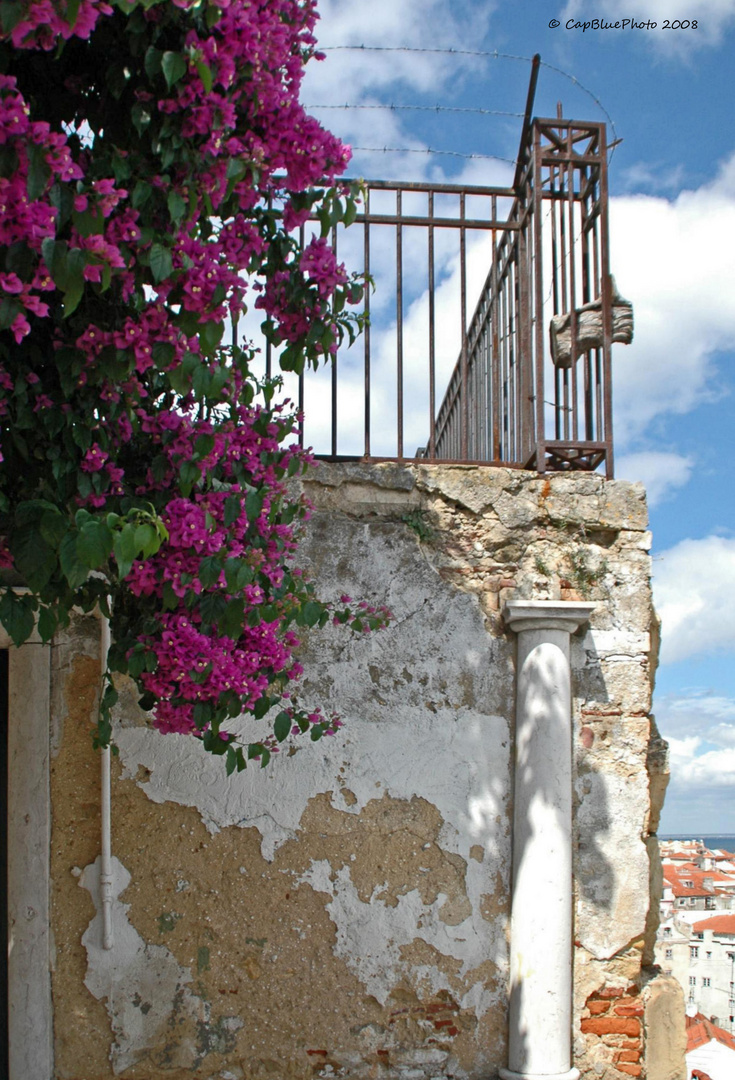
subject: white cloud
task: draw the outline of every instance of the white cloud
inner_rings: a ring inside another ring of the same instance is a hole
[[[661,663],[673,663],[698,654],[735,650],[735,540],[717,536],[709,536],[702,539],[686,539],[664,552],[654,564],[654,601],[662,622]]]
[[[735,699],[711,694],[703,690],[696,689],[677,694],[670,694],[656,700],[655,709],[659,729],[669,743],[670,782],[664,808],[662,832],[716,835],[735,830],[735,801],[731,797],[735,782]]]
[[[674,201],[650,196],[627,196],[611,200],[611,265],[620,291],[633,301],[636,325],[633,345],[616,348],[614,357],[615,399],[615,433],[618,444],[630,443],[649,431],[652,420],[662,414],[684,414],[714,394],[714,353],[735,348],[735,292],[732,288],[733,251],[735,247],[735,154],[724,164],[715,180],[695,190],[681,192]]]
[[[693,49],[707,45],[717,45],[730,24],[735,22],[735,0],[610,0],[602,13],[594,0],[570,0],[560,18],[563,24],[568,18],[591,19],[603,16],[609,22],[627,18],[642,22],[650,20],[657,22],[657,28],[652,30],[637,30],[623,29],[616,32],[636,35],[664,53],[685,55]],[[665,20],[697,22],[697,28],[690,26],[684,29],[663,29]]]
[[[701,741],[697,738],[693,737],[683,740],[674,738],[669,739],[670,751],[670,765],[672,781],[677,787],[684,788],[735,787],[735,747],[712,750],[697,754]]]
[[[469,8],[444,0],[372,0],[368,6],[361,0],[319,0],[320,19],[316,31],[320,47],[331,48],[342,46],[405,46],[414,49],[467,48],[467,42],[483,40],[494,5],[489,3]],[[302,100],[316,100],[315,94],[323,95],[322,101],[336,102],[359,99],[374,88],[400,84],[419,90],[439,90],[444,83],[474,68],[478,63],[477,58],[452,56],[433,53],[387,51],[381,52],[336,49],[328,53],[328,62],[308,65]]]
[[[620,479],[642,481],[646,488],[649,507],[657,506],[671,496],[674,492],[688,483],[694,463],[693,459],[673,452],[657,451],[642,451],[618,457],[616,464],[616,476]]]

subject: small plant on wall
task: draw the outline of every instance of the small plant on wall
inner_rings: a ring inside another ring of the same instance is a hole
[[[340,341],[360,331],[360,318],[352,310],[363,289],[337,262],[326,238],[332,225],[355,218],[357,192],[338,181],[350,151],[302,110],[298,97],[304,65],[315,56],[314,0],[5,0],[0,15],[0,551],[7,584],[0,586],[0,620],[17,645],[36,627],[45,642],[68,623],[73,608],[100,609],[112,622],[110,670],[130,674],[160,731],[192,733],[213,753],[226,755],[228,772],[255,758],[263,765],[288,734],[307,733],[316,741],[340,722],[297,707],[289,689],[301,672],[294,655],[300,629],[338,621],[360,632],[384,625],[388,612],[344,603],[328,609],[293,562],[297,530],[308,509],[285,483],[308,467],[310,457],[290,441],[297,418],[252,376],[253,348],[224,340],[249,303],[262,312],[264,333],[280,353],[281,367],[294,372],[330,359]],[[243,712],[276,718],[263,740],[242,747],[222,726]],[[115,689],[108,676],[95,740],[108,746]],[[298,227],[315,216],[322,228],[301,248]]]

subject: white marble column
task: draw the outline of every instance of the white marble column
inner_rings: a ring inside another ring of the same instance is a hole
[[[563,601],[516,601],[505,605],[505,623],[518,634],[513,845],[513,882],[510,953],[509,1068],[499,1070],[503,1080],[578,1080],[579,1072],[571,1064],[572,980],[572,779],[570,635],[589,618],[595,604]]]

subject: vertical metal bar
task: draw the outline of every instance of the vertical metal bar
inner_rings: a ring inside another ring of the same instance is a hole
[[[298,378],[298,444],[300,448],[304,448],[304,431],[305,427],[304,404],[304,372],[302,368]]]
[[[500,254],[497,243],[496,229],[492,229],[492,300],[491,323],[492,336],[491,349],[491,369],[492,373],[491,394],[491,430],[492,434],[491,451],[492,460],[502,460],[501,444],[500,374],[499,335],[499,286],[498,277]],[[492,215],[493,221],[497,221],[497,199],[493,195],[492,202]]]
[[[600,156],[600,243],[601,265],[600,270],[602,294],[603,348],[604,410],[604,441],[606,445],[606,477],[611,480],[614,475],[614,464],[612,414],[611,355],[611,319],[612,315],[611,286],[609,267],[608,206],[607,155],[605,127],[601,125],[598,151]]]
[[[108,746],[101,751],[101,834],[100,889],[102,916],[103,940],[103,950],[111,950],[114,943],[112,916],[113,894],[113,878],[111,848],[111,770],[110,747]],[[108,664],[108,657],[111,641],[110,621],[100,613],[100,666],[101,686],[104,690]]]
[[[582,288],[582,304],[589,302],[592,298],[590,284],[590,260],[588,226],[588,213],[589,195],[587,182],[589,178],[587,166],[581,166],[580,171],[580,197],[579,202]],[[595,438],[594,405],[594,390],[591,351],[585,353],[584,399],[585,403],[585,438],[588,442]]]
[[[552,314],[555,316],[559,314],[559,269],[558,262],[559,258],[557,228],[557,199],[553,196],[557,195],[557,185],[558,169],[553,164],[550,168],[550,207],[549,211],[551,219],[551,265],[552,287]],[[554,377],[555,389],[554,399],[555,421],[555,438],[559,441],[562,437],[563,404],[561,400],[563,381],[560,367],[555,367]]]
[[[600,193],[600,171],[599,167],[596,171],[596,180],[594,185],[592,198],[597,207],[592,227],[592,287],[595,299],[599,298],[602,303],[601,292],[599,237],[601,206]],[[604,440],[605,436],[604,425],[604,408],[602,396],[603,391],[602,356],[600,349],[595,351],[595,389],[596,431],[598,440]]]
[[[265,355],[265,378],[270,380],[272,371],[272,346],[270,340],[266,340]],[[272,191],[268,194],[268,210],[272,212],[273,198]],[[300,230],[300,245],[303,250],[304,243],[303,239],[304,232],[303,225]]]
[[[429,300],[429,450],[428,457],[432,460],[436,458],[436,439],[435,420],[436,412],[435,395],[436,391],[435,380],[435,276],[434,227],[432,221],[434,214],[434,192],[430,191],[428,195],[428,214],[429,218],[428,235],[428,278]]]
[[[401,222],[402,214],[402,192],[400,188],[396,193],[396,213],[397,217],[396,234],[396,304],[397,332],[397,456],[401,460],[404,456],[403,451],[403,309],[402,226]]]
[[[364,360],[364,456],[369,459],[371,455],[371,405],[370,401],[371,381],[371,358],[370,351],[371,345],[370,306],[370,189],[367,186],[365,196],[364,249],[364,296],[363,300],[365,321],[363,336]]]
[[[579,400],[577,356],[577,300],[575,256],[574,209],[575,200],[572,127],[570,123],[567,132],[566,161],[567,189],[566,212],[568,216],[569,240],[569,270],[570,324],[571,372],[572,389],[571,394],[571,437],[576,442],[579,438],[578,424]]]
[[[338,355],[335,351],[331,358],[331,452],[333,457],[337,457],[338,445],[338,388],[337,384],[338,372],[337,368],[338,364]],[[332,247],[336,258],[337,256],[337,230],[335,225],[332,230]]]
[[[534,346],[535,358],[535,384],[534,389],[536,429],[536,469],[540,474],[546,471],[545,429],[544,358],[543,295],[543,228],[542,203],[543,193],[542,186],[540,125],[536,123],[534,127],[533,194],[533,219],[534,240],[533,249],[535,336]],[[530,304],[527,318],[531,318]]]
[[[460,456],[462,461],[466,461],[468,457],[468,434],[469,412],[467,315],[466,278],[466,232],[464,223],[465,219],[465,195],[462,191],[460,198],[460,300],[462,332],[461,343],[461,381]]]

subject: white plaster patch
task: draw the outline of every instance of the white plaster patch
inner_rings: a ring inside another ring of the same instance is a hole
[[[99,882],[101,857],[84,869],[78,884],[89,891],[96,908],[96,913],[82,938],[88,957],[85,985],[98,1000],[105,1000],[115,1040],[109,1053],[115,1075],[123,1073],[153,1049],[164,1050],[166,1027],[174,1020],[193,1019],[200,1033],[206,1029],[210,1020],[210,1005],[192,993],[187,984],[191,982],[191,970],[180,965],[166,947],[145,942],[128,920],[127,913],[130,907],[117,899],[131,881],[130,873],[116,858],[112,858],[113,883],[111,908],[113,947],[106,951],[102,946],[102,916]],[[168,1067],[196,1068],[206,1052],[193,1037],[187,1038],[178,1026],[176,1039],[166,1048]],[[228,1017],[221,1020],[231,1032],[242,1026],[240,1018]]]
[[[406,965],[401,956],[401,948],[421,939],[442,954],[463,961],[459,978],[464,978],[485,959],[493,959],[502,969],[505,959],[504,931],[483,920],[476,908],[470,917],[455,926],[446,925],[439,917],[439,912],[447,897],[441,893],[432,904],[424,904],[417,889],[398,896],[396,906],[391,907],[373,896],[368,904],[362,901],[351,878],[349,867],[344,866],[334,875],[328,860],[318,860],[297,880],[332,897],[326,907],[337,930],[334,953],[341,958],[382,1006],[403,974],[410,973],[415,983],[428,984],[432,994],[445,990],[456,996],[456,987],[439,968],[423,965]],[[478,1018],[500,999],[480,982],[475,982],[460,1000],[460,1007],[474,1009]]]
[[[211,834],[229,826],[256,827],[262,835],[262,856],[271,862],[279,845],[296,837],[305,808],[318,794],[330,793],[334,807],[358,815],[369,801],[384,794],[406,801],[417,795],[435,806],[443,819],[442,846],[468,860],[471,845],[482,844],[495,870],[506,873],[510,856],[507,811],[510,744],[506,720],[465,709],[458,715],[447,710],[434,715],[403,707],[400,721],[371,722],[348,717],[342,733],[317,748],[306,746],[291,757],[284,755],[265,769],[250,766],[245,773],[226,777],[222,760],[203,754],[200,745],[188,736],[162,735],[144,728],[119,728],[115,733],[125,778],[134,778],[141,764],[151,775],[137,784],[153,802],[195,806]],[[256,723],[240,725],[246,738],[260,737],[263,728]],[[349,806],[339,789],[347,787],[357,800]]]
[[[446,899],[443,895],[427,907],[415,891],[399,897],[395,909],[381,901],[361,902],[345,867],[332,885],[329,863],[315,864],[308,879],[312,887],[333,897],[328,909],[338,931],[335,949],[376,998],[383,1003],[405,969],[399,949],[419,937],[444,954],[462,961],[462,978],[488,958],[505,970],[508,956],[504,921],[499,917],[490,922],[481,916],[482,897],[509,882],[510,860],[508,801],[509,740],[506,721],[464,709],[460,716],[427,714],[403,707],[400,721],[377,723],[351,718],[344,732],[329,742],[324,750],[308,748],[269,766],[226,778],[221,760],[203,755],[200,747],[186,736],[162,736],[142,728],[121,729],[116,735],[125,776],[134,777],[140,764],[151,772],[147,782],[138,784],[154,802],[170,801],[196,807],[212,833],[229,826],[256,827],[262,835],[262,856],[272,861],[278,846],[298,834],[301,818],[312,798],[330,792],[334,807],[356,816],[370,800],[384,796],[407,801],[418,795],[437,808],[443,820],[438,840],[444,850],[461,855],[466,863],[465,888],[473,914],[457,926],[447,926],[438,915]],[[462,1002],[482,1016],[496,997],[479,984],[470,986]],[[435,988],[457,992],[440,970],[425,974]],[[485,851],[482,863],[470,858],[470,847],[480,844]],[[348,788],[357,800],[349,806],[339,789]]]

